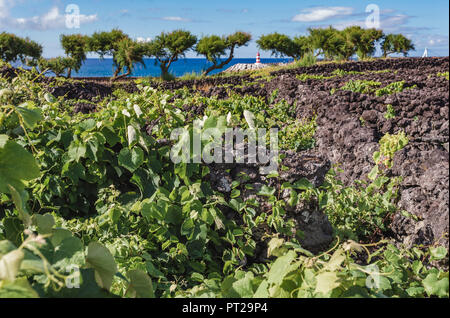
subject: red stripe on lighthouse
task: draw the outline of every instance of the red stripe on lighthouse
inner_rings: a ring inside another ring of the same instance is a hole
[[[257,52],[256,59],[256,64],[261,64],[260,59],[260,54],[261,53]]]

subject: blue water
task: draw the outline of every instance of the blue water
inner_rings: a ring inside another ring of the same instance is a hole
[[[79,72],[73,73],[73,77],[93,77],[112,76],[114,71],[112,61],[112,59],[106,59],[102,60],[98,59],[87,59],[82,66]],[[212,64],[205,59],[191,58],[184,59],[181,59],[173,63],[170,67],[169,72],[176,76],[181,76],[187,73],[200,73]],[[144,76],[160,76],[160,69],[159,65],[155,65],[155,59],[144,59],[145,67],[141,64],[136,65],[131,76],[143,77]],[[235,64],[242,63],[255,63],[255,58],[243,58],[239,59],[234,59],[221,70],[214,70],[209,74],[216,74]],[[261,63],[274,63],[289,62],[293,60],[289,59],[261,59]]]
[[[108,77],[112,76],[114,71],[112,59],[105,59],[91,58],[86,60],[85,60],[81,68],[78,72],[72,72],[72,77]],[[197,58],[188,58],[179,60],[171,64],[169,72],[178,77],[188,73],[200,73],[212,64],[205,59]],[[155,59],[144,59],[145,67],[141,64],[137,64],[131,76],[143,77],[148,76],[160,76],[160,69],[159,65],[155,65]],[[235,58],[222,69],[213,71],[209,74],[216,74],[235,64],[242,63],[255,63],[255,58]],[[282,63],[291,62],[293,59],[283,59],[269,58],[267,59],[261,59],[261,63]],[[19,64],[14,66],[20,66]],[[52,75],[50,72],[48,75]]]

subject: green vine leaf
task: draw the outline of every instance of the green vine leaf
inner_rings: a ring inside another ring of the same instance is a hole
[[[155,298],[152,282],[149,276],[144,272],[140,270],[132,270],[128,272],[128,276],[130,280],[130,285],[131,293],[140,298]]]
[[[0,280],[4,280],[12,282],[14,281],[20,269],[21,264],[24,257],[24,252],[20,249],[16,249],[4,255],[0,259]]]
[[[21,146],[14,141],[8,140],[8,136],[4,135],[0,135],[0,192],[6,193],[10,193],[9,185],[18,191],[24,189],[24,181],[28,181],[39,177],[40,173],[39,168],[33,156]]]
[[[142,165],[144,161],[144,153],[142,149],[138,147],[135,147],[131,149],[131,150],[127,148],[123,148],[120,152],[118,158],[119,165],[120,165],[128,170],[132,173]]]
[[[97,282],[99,286],[107,290],[111,288],[112,281],[114,276],[117,271],[117,266],[113,257],[108,249],[102,245],[96,242],[91,242],[88,247],[88,253],[86,261],[91,267],[95,269],[95,275]]]
[[[31,102],[27,102],[25,103],[24,103],[19,106],[15,107],[15,109],[20,116],[21,116],[26,127],[30,129],[33,129],[38,122],[42,120],[43,120],[40,109],[32,107],[32,103]]]

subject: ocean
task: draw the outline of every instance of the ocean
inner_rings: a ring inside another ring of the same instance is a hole
[[[78,72],[72,72],[72,77],[111,77],[114,71],[112,59],[108,58],[103,59],[95,58],[90,58],[85,60],[81,68]],[[172,63],[169,70],[172,74],[178,77],[191,73],[200,73],[212,64],[205,59],[199,58],[185,58]],[[151,76],[155,77],[160,76],[160,70],[159,65],[155,64],[155,59],[144,59],[145,67],[141,64],[137,64],[131,76],[142,77]],[[254,58],[235,58],[222,69],[212,71],[210,74],[215,74],[220,72],[233,65],[240,63],[255,63],[256,59]],[[292,59],[286,58],[262,58],[260,63],[283,63],[292,62]],[[19,62],[12,66],[22,66]],[[48,72],[49,77],[53,75]]]

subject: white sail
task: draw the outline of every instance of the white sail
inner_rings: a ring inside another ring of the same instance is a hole
[[[425,50],[422,56],[423,57],[428,57],[428,51],[426,47]]]

